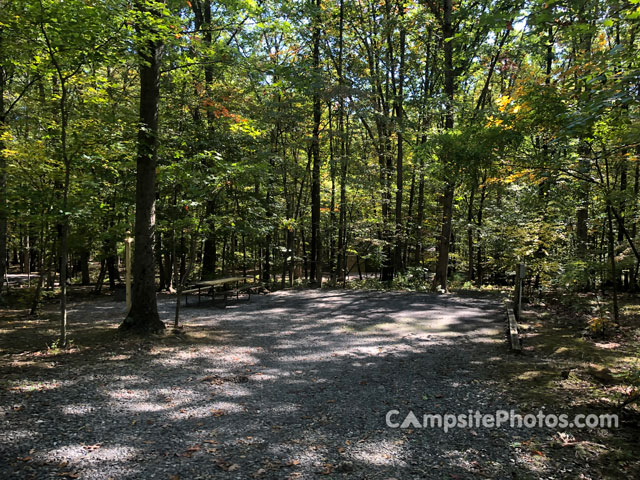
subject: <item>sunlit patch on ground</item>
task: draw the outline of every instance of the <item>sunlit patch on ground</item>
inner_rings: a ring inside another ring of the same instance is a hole
[[[406,462],[404,457],[406,454],[402,447],[402,441],[398,440],[394,442],[387,441],[370,441],[358,442],[356,445],[348,446],[349,451],[354,460],[360,461],[365,464],[376,465],[387,465],[406,466]]]
[[[71,382],[63,382],[55,380],[39,382],[34,382],[27,380],[15,380],[8,382],[8,389],[13,391],[25,393],[30,392],[51,390],[60,387],[65,384],[69,384]]]
[[[62,406],[61,410],[63,414],[68,415],[86,415],[91,413],[95,408],[91,405],[87,404],[73,404],[69,405]]]
[[[510,477],[548,478],[550,459],[508,446],[520,442],[520,432],[477,430],[446,434],[440,430],[407,431],[387,428],[384,415],[390,408],[444,413],[509,406],[509,396],[495,389],[495,369],[507,356],[501,304],[485,299],[417,294],[317,290],[313,291],[285,291],[239,303],[226,310],[189,307],[182,310],[183,331],[178,335],[168,333],[145,340],[118,339],[113,333],[122,315],[121,304],[111,301],[84,302],[74,306],[70,318],[70,336],[78,335],[80,348],[67,352],[6,355],[2,360],[7,377],[0,391],[0,419],[2,430],[0,454],[10,460],[0,468],[1,478],[53,478],[62,477],[94,479],[185,478],[319,478],[441,478]],[[164,319],[172,322],[174,301],[161,298],[158,308]],[[0,341],[16,340],[15,330]],[[101,340],[89,341],[92,328]]]

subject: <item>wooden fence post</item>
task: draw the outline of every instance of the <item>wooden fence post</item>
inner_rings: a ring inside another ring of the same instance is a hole
[[[514,294],[514,312],[516,320],[520,321],[521,306],[522,300],[522,285],[524,278],[526,274],[526,268],[524,263],[518,263],[516,270],[516,274]]]

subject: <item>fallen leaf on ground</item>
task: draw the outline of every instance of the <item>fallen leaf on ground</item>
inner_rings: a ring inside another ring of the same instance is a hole
[[[252,476],[254,478],[258,478],[266,473],[266,471],[264,468],[260,468],[260,469],[253,473]]]
[[[328,463],[323,465],[323,469],[319,472],[321,475],[329,475],[333,473],[334,467],[332,464],[328,464]]]
[[[58,475],[61,477],[65,477],[74,479],[80,477],[80,475],[72,472],[65,472]]]
[[[215,462],[216,465],[221,469],[225,471],[228,471],[231,466],[230,462],[227,461],[223,459],[216,459]]]

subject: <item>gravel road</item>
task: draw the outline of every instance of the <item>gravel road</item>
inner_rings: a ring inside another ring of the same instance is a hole
[[[495,365],[509,356],[504,335],[504,311],[496,300],[466,296],[333,290],[285,291],[236,302],[224,310],[207,306],[184,308],[182,318],[189,334],[173,341],[153,339],[134,346],[117,344],[34,363],[15,360],[12,369],[3,368],[0,395],[0,478],[165,479],[255,478],[274,479],[346,478],[363,479],[565,478],[561,475],[521,461],[516,449],[532,432],[505,428],[464,428],[446,432],[439,428],[388,428],[384,419],[389,410],[400,411],[393,419],[401,422],[410,410],[421,420],[424,413],[464,413],[477,410],[486,413],[514,407],[496,385]],[[113,323],[122,317],[122,305],[110,300],[71,304],[71,332],[75,323]],[[174,302],[166,297],[158,302],[163,320],[170,321]]]

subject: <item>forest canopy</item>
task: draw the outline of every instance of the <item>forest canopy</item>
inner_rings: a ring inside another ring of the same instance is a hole
[[[561,1],[373,0],[302,1],[206,0],[0,0],[0,282],[9,267],[40,272],[40,289],[60,281],[63,313],[67,281],[92,282],[90,264],[99,264],[99,281],[119,282],[118,266],[128,231],[135,236],[134,305],[131,315],[157,316],[155,300],[143,293],[231,273],[254,274],[264,282],[338,284],[369,271],[384,281],[411,279],[441,290],[457,285],[505,284],[518,263],[526,263],[536,288],[637,290],[638,286],[638,201],[640,188],[639,39],[640,1],[565,0]]]

